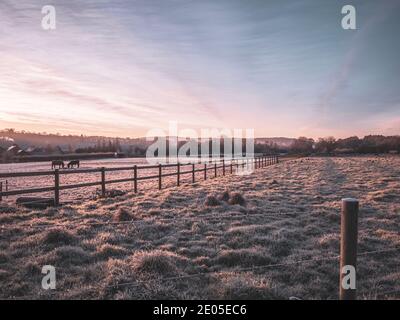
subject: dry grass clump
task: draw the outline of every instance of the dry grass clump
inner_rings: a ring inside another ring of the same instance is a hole
[[[42,244],[52,246],[58,246],[71,245],[77,242],[77,238],[70,232],[66,230],[60,229],[53,229],[48,231],[47,231],[42,237],[40,241]]]
[[[128,208],[122,207],[117,210],[117,211],[113,216],[113,220],[117,222],[124,222],[133,220],[133,216]]]
[[[246,206],[246,202],[244,198],[241,194],[236,192],[237,193],[232,193],[230,197],[229,204],[234,205]]]
[[[288,256],[291,253],[293,244],[292,243],[292,242],[286,239],[281,239],[273,241],[272,241],[269,247],[269,251],[273,257],[280,258]]]
[[[82,248],[77,246],[64,246],[55,249],[46,255],[43,256],[37,261],[41,264],[51,264],[55,266],[63,266],[74,265],[79,266],[90,261],[91,255]]]
[[[223,274],[216,290],[218,299],[237,300],[254,300],[277,299],[283,299],[284,297],[279,294],[277,287],[270,279],[251,273],[245,273],[241,274],[233,273],[226,273],[228,274]]]
[[[104,198],[112,198],[124,196],[126,193],[125,191],[113,189],[108,189],[110,190],[106,190],[105,196]],[[99,188],[96,192],[95,198],[103,198],[101,190]]]
[[[96,257],[103,259],[107,259],[111,257],[119,257],[125,255],[127,252],[127,250],[122,247],[114,245],[108,244],[103,244],[97,249],[96,253]]]
[[[132,264],[136,272],[152,274],[165,275],[176,275],[178,272],[178,265],[182,265],[184,259],[176,254],[168,251],[156,250],[151,251],[139,251],[134,254],[131,259]]]
[[[44,215],[49,216],[54,216],[58,214],[59,212],[57,208],[52,207],[48,207],[45,211],[44,209]]]
[[[191,228],[192,232],[197,233],[201,233],[205,232],[208,228],[208,224],[203,221],[197,221],[193,223]]]
[[[263,265],[268,264],[272,262],[272,258],[268,255],[268,256],[263,252],[262,248],[252,248],[248,249],[224,250],[220,252],[215,260],[216,263],[222,265],[229,267],[242,266],[250,267],[251,266]]]
[[[328,248],[336,249],[339,248],[339,234],[335,233],[331,233],[329,234],[325,234],[318,239],[318,243],[321,247]]]
[[[271,186],[273,186],[278,185],[278,181],[274,179],[268,184]]]
[[[216,206],[222,205],[221,204],[221,202],[213,195],[208,195],[205,200],[204,205],[207,206],[211,207]]]
[[[225,190],[227,191],[225,191],[217,198],[221,201],[228,202],[230,198],[230,194],[229,191]]]

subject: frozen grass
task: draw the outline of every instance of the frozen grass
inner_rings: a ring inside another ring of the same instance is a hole
[[[399,247],[400,199],[400,157],[354,157],[349,158],[314,158],[293,160],[259,170],[248,176],[229,176],[203,181],[197,179],[195,184],[183,183],[181,187],[173,187],[159,191],[119,194],[112,198],[93,197],[57,208],[34,210],[16,207],[12,204],[3,202],[0,207],[0,298],[59,299],[195,299],[288,299],[295,296],[304,299],[336,299],[338,288],[338,260],[328,260],[295,264],[302,260],[339,255],[340,201],[342,197],[354,197],[360,199],[359,252]],[[396,251],[359,257],[358,270],[359,297],[365,299],[400,298],[399,293],[380,295],[381,292],[400,290],[400,252]],[[53,291],[41,290],[41,267],[46,264],[55,265],[57,273],[57,289]],[[267,268],[261,266],[281,263],[288,264]]]

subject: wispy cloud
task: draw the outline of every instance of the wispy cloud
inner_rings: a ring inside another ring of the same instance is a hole
[[[380,114],[396,116],[394,107],[400,99],[400,94],[394,84],[399,82],[400,48],[398,41],[391,41],[400,30],[398,1],[354,0],[358,15],[358,31],[343,31],[340,26],[342,1],[323,3],[311,0],[270,2],[254,0],[193,1],[181,0],[166,1],[120,0],[111,2],[103,0],[71,1],[53,0],[57,13],[57,29],[49,33],[40,28],[41,8],[47,0],[3,0],[0,4],[0,125],[33,128],[50,126],[59,130],[92,133],[107,131],[116,135],[138,135],[153,127],[167,127],[169,121],[177,121],[183,127],[255,127],[257,135],[318,135],[328,133],[335,135],[358,134],[368,130],[379,131],[383,126],[365,120]],[[360,119],[356,125],[345,117],[356,112]]]

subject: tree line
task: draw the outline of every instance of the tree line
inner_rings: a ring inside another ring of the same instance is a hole
[[[342,139],[335,139],[334,137],[320,138],[316,140],[304,137],[297,138],[288,151],[294,153],[310,154],[314,153],[321,154],[336,154],[340,153],[345,154],[390,153],[400,153],[400,136],[369,135],[362,138],[355,136]]]

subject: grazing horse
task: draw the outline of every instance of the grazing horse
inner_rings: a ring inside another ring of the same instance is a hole
[[[80,161],[78,160],[73,160],[69,162],[67,166],[69,168],[74,168],[75,165],[78,169],[80,166]]]
[[[60,168],[65,168],[64,162],[61,160],[53,160],[52,163],[52,169],[55,169],[57,166],[60,170]]]

